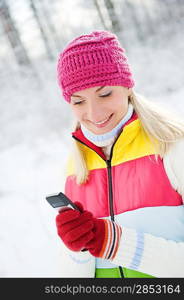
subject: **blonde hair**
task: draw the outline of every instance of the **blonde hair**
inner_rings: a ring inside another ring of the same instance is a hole
[[[183,137],[184,137],[184,122],[169,111],[165,109],[162,105],[154,103],[144,97],[136,92],[132,91],[131,95],[129,96],[129,100],[132,104],[136,113],[137,113],[139,120],[140,120],[141,128],[145,134],[147,134],[154,147],[156,153],[155,157],[157,161],[159,154],[162,159],[164,154],[168,151],[172,143]],[[81,184],[87,182],[89,173],[86,163],[85,158],[85,154],[82,150],[81,143],[75,140],[73,141],[74,145],[73,151],[74,159],[74,176],[76,176],[76,183]],[[80,123],[76,120],[74,126],[74,131],[80,128]]]

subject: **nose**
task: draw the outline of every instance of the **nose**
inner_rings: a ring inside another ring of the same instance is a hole
[[[88,103],[88,108],[86,109],[88,109],[87,113],[88,119],[89,120],[93,122],[99,122],[103,120],[103,112],[99,104],[100,103],[98,103],[94,100],[95,101],[90,101],[90,103]]]

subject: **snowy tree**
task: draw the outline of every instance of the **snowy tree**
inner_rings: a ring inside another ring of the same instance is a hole
[[[22,42],[20,37],[19,32],[16,27],[10,13],[9,8],[5,1],[6,0],[0,0],[0,20],[5,34],[9,42],[17,60],[18,64],[23,65],[30,65],[30,60],[28,56],[24,46]]]

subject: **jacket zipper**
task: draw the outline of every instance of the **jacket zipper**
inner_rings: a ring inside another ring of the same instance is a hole
[[[112,148],[111,151],[110,159],[106,161],[108,173],[108,179],[109,195],[109,204],[111,220],[112,221],[114,222],[114,215],[113,200],[113,196],[112,179],[112,171],[111,173],[112,169],[111,164],[112,152]],[[123,269],[120,265],[119,267],[119,271],[120,271],[121,278],[124,278]]]
[[[110,212],[111,220],[114,221],[114,216],[113,201],[113,196],[112,181],[111,163],[111,160],[108,160],[106,161],[107,165],[108,175],[108,179],[109,195],[109,204]]]
[[[112,180],[112,174],[111,169],[112,171],[111,162],[113,150],[115,143],[114,143],[111,148],[110,158],[108,160],[104,160],[96,151],[92,149],[98,155],[105,161],[107,165],[108,177],[109,198],[109,202],[110,212],[111,221],[114,221],[114,216],[113,201],[113,197]],[[119,271],[120,271],[121,278],[124,278],[123,269],[120,265],[119,267]],[[84,143],[74,136],[72,137],[75,139],[86,146],[91,149],[89,146]]]

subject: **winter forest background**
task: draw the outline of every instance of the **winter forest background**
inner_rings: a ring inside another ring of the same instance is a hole
[[[70,129],[72,117],[68,106],[63,99],[56,80],[56,65],[59,53],[67,43],[76,36],[95,30],[107,29],[117,34],[128,55],[136,83],[135,90],[147,97],[152,101],[158,102],[182,117],[184,110],[184,38],[184,1],[179,0],[30,0],[0,0],[0,113],[0,206],[0,277],[59,277],[61,265],[59,254],[59,247],[60,241],[56,233],[55,222],[56,212],[45,202],[45,195],[63,191],[64,181],[64,169],[66,158],[70,145]]]

